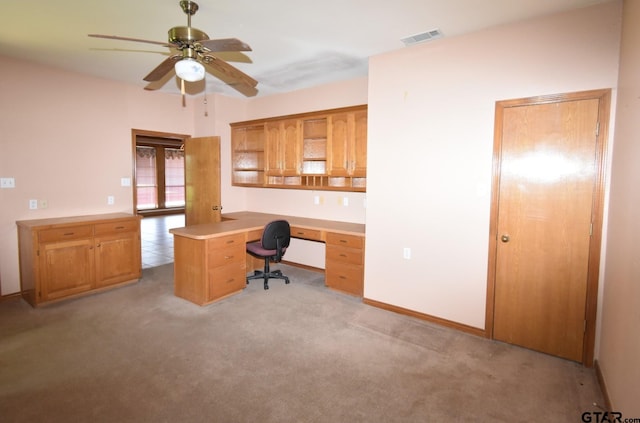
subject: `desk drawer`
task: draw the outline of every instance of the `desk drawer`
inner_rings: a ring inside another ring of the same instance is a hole
[[[91,238],[93,235],[93,225],[81,225],[79,226],[72,226],[61,228],[56,228],[39,231],[38,236],[39,242],[56,242],[79,239],[86,238]]]
[[[231,235],[218,237],[207,240],[207,250],[224,249],[231,248],[240,245],[244,248],[246,248],[245,237],[245,233],[240,233]]]
[[[345,248],[329,244],[326,247],[326,262],[339,262],[356,265],[362,265],[364,261],[363,252],[361,249],[349,248]]]
[[[354,295],[361,296],[363,295],[363,281],[364,271],[363,266],[357,266],[333,262],[328,262],[325,271],[325,282],[328,287]]]
[[[209,272],[208,280],[209,282],[208,291],[208,300],[213,301],[220,298],[242,290],[246,287],[246,274],[244,261],[228,264],[214,269]]]
[[[326,241],[327,245],[331,244],[346,247],[361,249],[364,247],[364,237],[359,236],[328,232],[326,235]]]
[[[233,243],[228,246],[229,247],[212,249],[209,253],[209,260],[208,258],[209,268],[211,269],[226,265],[230,263],[244,262],[245,260],[246,248],[244,243],[242,244]]]
[[[292,226],[291,229],[291,236],[295,238],[299,238],[304,239],[315,241],[322,241],[321,231],[317,230],[303,228]]]
[[[95,234],[97,235],[117,233],[128,232],[137,232],[139,224],[137,218],[135,221],[131,220],[97,224],[95,226]]]

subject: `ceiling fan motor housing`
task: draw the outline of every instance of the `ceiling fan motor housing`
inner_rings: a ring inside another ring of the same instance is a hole
[[[180,26],[171,28],[168,32],[168,39],[171,44],[177,45],[179,49],[186,47],[192,46],[195,41],[202,40],[207,40],[209,39],[208,35],[204,32],[198,29],[191,27]]]

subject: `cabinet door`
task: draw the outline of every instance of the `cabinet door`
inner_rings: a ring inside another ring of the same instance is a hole
[[[348,129],[348,113],[343,113],[329,116],[329,131],[328,135],[329,155],[329,175],[334,176],[348,176],[349,172]]]
[[[136,279],[141,276],[140,243],[139,237],[137,232],[127,232],[118,234],[99,236],[95,238],[96,248],[96,288]]]
[[[282,142],[282,171],[284,176],[293,176],[301,174],[301,156],[300,152],[301,134],[299,128],[299,121],[295,119],[290,119],[282,122],[281,132]]]
[[[281,152],[280,123],[278,122],[270,122],[265,125],[265,152],[266,166],[265,171],[267,175],[276,176],[281,174]]]
[[[266,124],[266,146],[267,174],[274,176],[295,176],[300,174],[301,159],[300,154],[300,139],[299,122],[295,118],[276,122],[271,122]]]
[[[91,238],[40,244],[39,248],[40,262],[40,286],[37,290],[36,295],[39,301],[48,301],[87,291],[93,288],[94,272],[94,251],[93,240]]]
[[[366,177],[367,159],[367,111],[359,111],[353,113],[353,119],[352,130],[347,141],[351,144],[350,155],[350,169],[352,176],[361,177]]]

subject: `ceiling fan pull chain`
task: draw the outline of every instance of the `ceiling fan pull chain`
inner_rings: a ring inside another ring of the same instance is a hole
[[[208,117],[208,113],[207,96],[207,89],[206,76],[204,79],[204,116],[207,117]]]

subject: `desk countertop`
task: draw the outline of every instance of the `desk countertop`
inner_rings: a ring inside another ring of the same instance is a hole
[[[290,225],[298,228],[322,231],[327,231],[352,235],[361,236],[365,236],[365,225],[363,224],[336,221],[283,215],[252,212],[244,211],[246,212],[236,212],[223,214],[221,222],[197,225],[171,229],[169,232],[177,236],[181,236],[194,239],[205,239],[238,233],[243,233],[254,230],[261,230],[265,224],[273,220],[284,219],[288,221]]]

